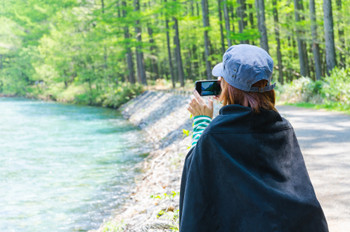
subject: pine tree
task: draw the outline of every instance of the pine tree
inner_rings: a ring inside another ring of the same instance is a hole
[[[279,81],[279,82],[283,84],[284,81],[283,74],[282,55],[281,52],[280,33],[279,24],[279,20],[277,8],[277,4],[276,1],[278,0],[272,0],[273,8],[274,27],[275,37],[277,45],[276,48],[276,52],[278,65]]]
[[[315,69],[316,80],[320,80],[322,75],[321,64],[320,58],[319,45],[317,37],[317,28],[316,19],[315,2],[314,0],[310,0],[309,4],[310,10],[311,29],[312,35],[312,47],[314,59]]]
[[[323,1],[324,19],[324,30],[325,36],[326,52],[326,56],[327,74],[330,74],[330,72],[336,65],[335,50],[333,24],[333,20],[332,7],[331,0],[325,0]]]
[[[299,60],[300,68],[300,74],[303,76],[308,76],[309,71],[308,66],[308,61],[307,54],[306,45],[302,37],[303,37],[303,32],[300,28],[300,25],[297,25],[296,30],[297,41],[298,47]],[[303,4],[302,0],[294,0],[294,5],[295,21],[298,23],[303,21],[303,15],[302,17],[303,8]]]
[[[258,21],[258,26],[260,34],[260,46],[268,52],[269,52],[268,42],[267,35],[265,19],[265,9],[264,0],[256,0],[257,15]]]
[[[209,60],[210,50],[210,42],[208,32],[210,24],[209,26],[208,4],[208,0],[201,0],[202,8],[202,15],[204,31],[204,40],[205,52],[205,56],[206,72],[208,81],[210,78],[211,80],[211,65]]]

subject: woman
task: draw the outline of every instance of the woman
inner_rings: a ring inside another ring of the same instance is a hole
[[[230,47],[223,56],[223,62],[215,66],[212,72],[214,76],[221,77],[222,91],[218,99],[224,103],[218,116],[212,120],[213,110],[213,103],[211,99],[208,106],[196,92],[188,108],[194,117],[194,130],[192,147],[186,157],[181,181],[180,200],[180,232],[212,232],[216,231],[263,232],[324,232],[329,230],[321,207],[314,193],[293,128],[287,120],[281,117],[275,108],[275,94],[273,89],[275,85],[270,83],[273,69],[273,60],[263,49],[250,45],[236,45]]]

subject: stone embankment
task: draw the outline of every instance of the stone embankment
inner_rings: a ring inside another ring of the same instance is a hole
[[[105,223],[98,231],[133,231],[137,232],[148,231],[176,231],[178,221],[178,209],[180,182],[183,161],[188,151],[191,141],[191,136],[186,135],[186,130],[191,130],[192,121],[189,113],[186,108],[190,98],[187,93],[173,94],[162,92],[147,91],[120,107],[125,118],[126,118],[135,125],[139,127],[145,132],[146,140],[153,145],[153,149],[148,156],[142,163],[141,169],[143,173],[137,178],[135,187],[126,203],[117,211],[113,220]]]
[[[146,159],[140,165],[143,172],[136,181],[136,185],[125,205],[117,211],[114,218],[102,226],[98,231],[122,231],[135,232],[176,231],[178,224],[178,209],[180,182],[183,162],[191,142],[191,136],[186,136],[186,130],[191,131],[192,118],[185,108],[190,99],[189,95],[148,91],[125,104],[121,109],[124,116],[135,125],[139,126],[145,133],[148,142],[152,144],[154,148]],[[314,188],[325,213],[331,232],[350,231],[350,116],[331,112],[305,109],[281,105],[278,109],[282,116],[288,119],[295,129]],[[218,114],[218,104],[213,115]]]

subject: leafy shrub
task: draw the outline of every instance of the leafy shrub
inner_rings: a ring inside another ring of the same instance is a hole
[[[340,102],[346,104],[350,104],[350,77],[349,79],[350,72],[350,68],[346,69],[342,69],[334,68],[329,76],[325,77],[323,81],[324,81],[323,87],[322,90],[321,90],[324,96],[325,100],[325,102]]]
[[[318,81],[314,81],[307,77],[302,77],[293,81],[282,86],[278,87],[277,92],[280,96],[280,100],[290,103],[303,102],[318,104],[328,104],[336,102],[342,104],[350,105],[350,68],[346,69],[342,69],[334,68],[329,76],[324,77],[323,79]]]
[[[323,81],[316,81],[316,82],[311,79],[307,77],[302,77],[300,78],[295,80],[280,87],[279,87],[278,91],[280,95],[280,99],[281,101],[285,101],[291,103],[300,102],[323,103],[323,100],[321,90],[323,85]]]
[[[101,97],[102,105],[106,107],[117,108],[131,99],[136,96],[143,92],[143,88],[142,85],[138,84],[120,83],[116,88],[112,88],[108,89],[107,90]]]

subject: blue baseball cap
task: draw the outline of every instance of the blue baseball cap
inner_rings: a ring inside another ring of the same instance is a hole
[[[245,44],[238,45],[234,45],[227,49],[223,56],[223,61],[215,66],[212,71],[213,76],[220,77],[224,78],[226,82],[232,86],[238,89],[249,92],[264,92],[272,90],[276,84],[271,85],[272,74],[273,70],[273,61],[270,55],[263,49],[259,47],[251,45]],[[267,80],[268,82],[267,86],[263,87],[264,88],[252,87],[252,85],[261,80]]]

